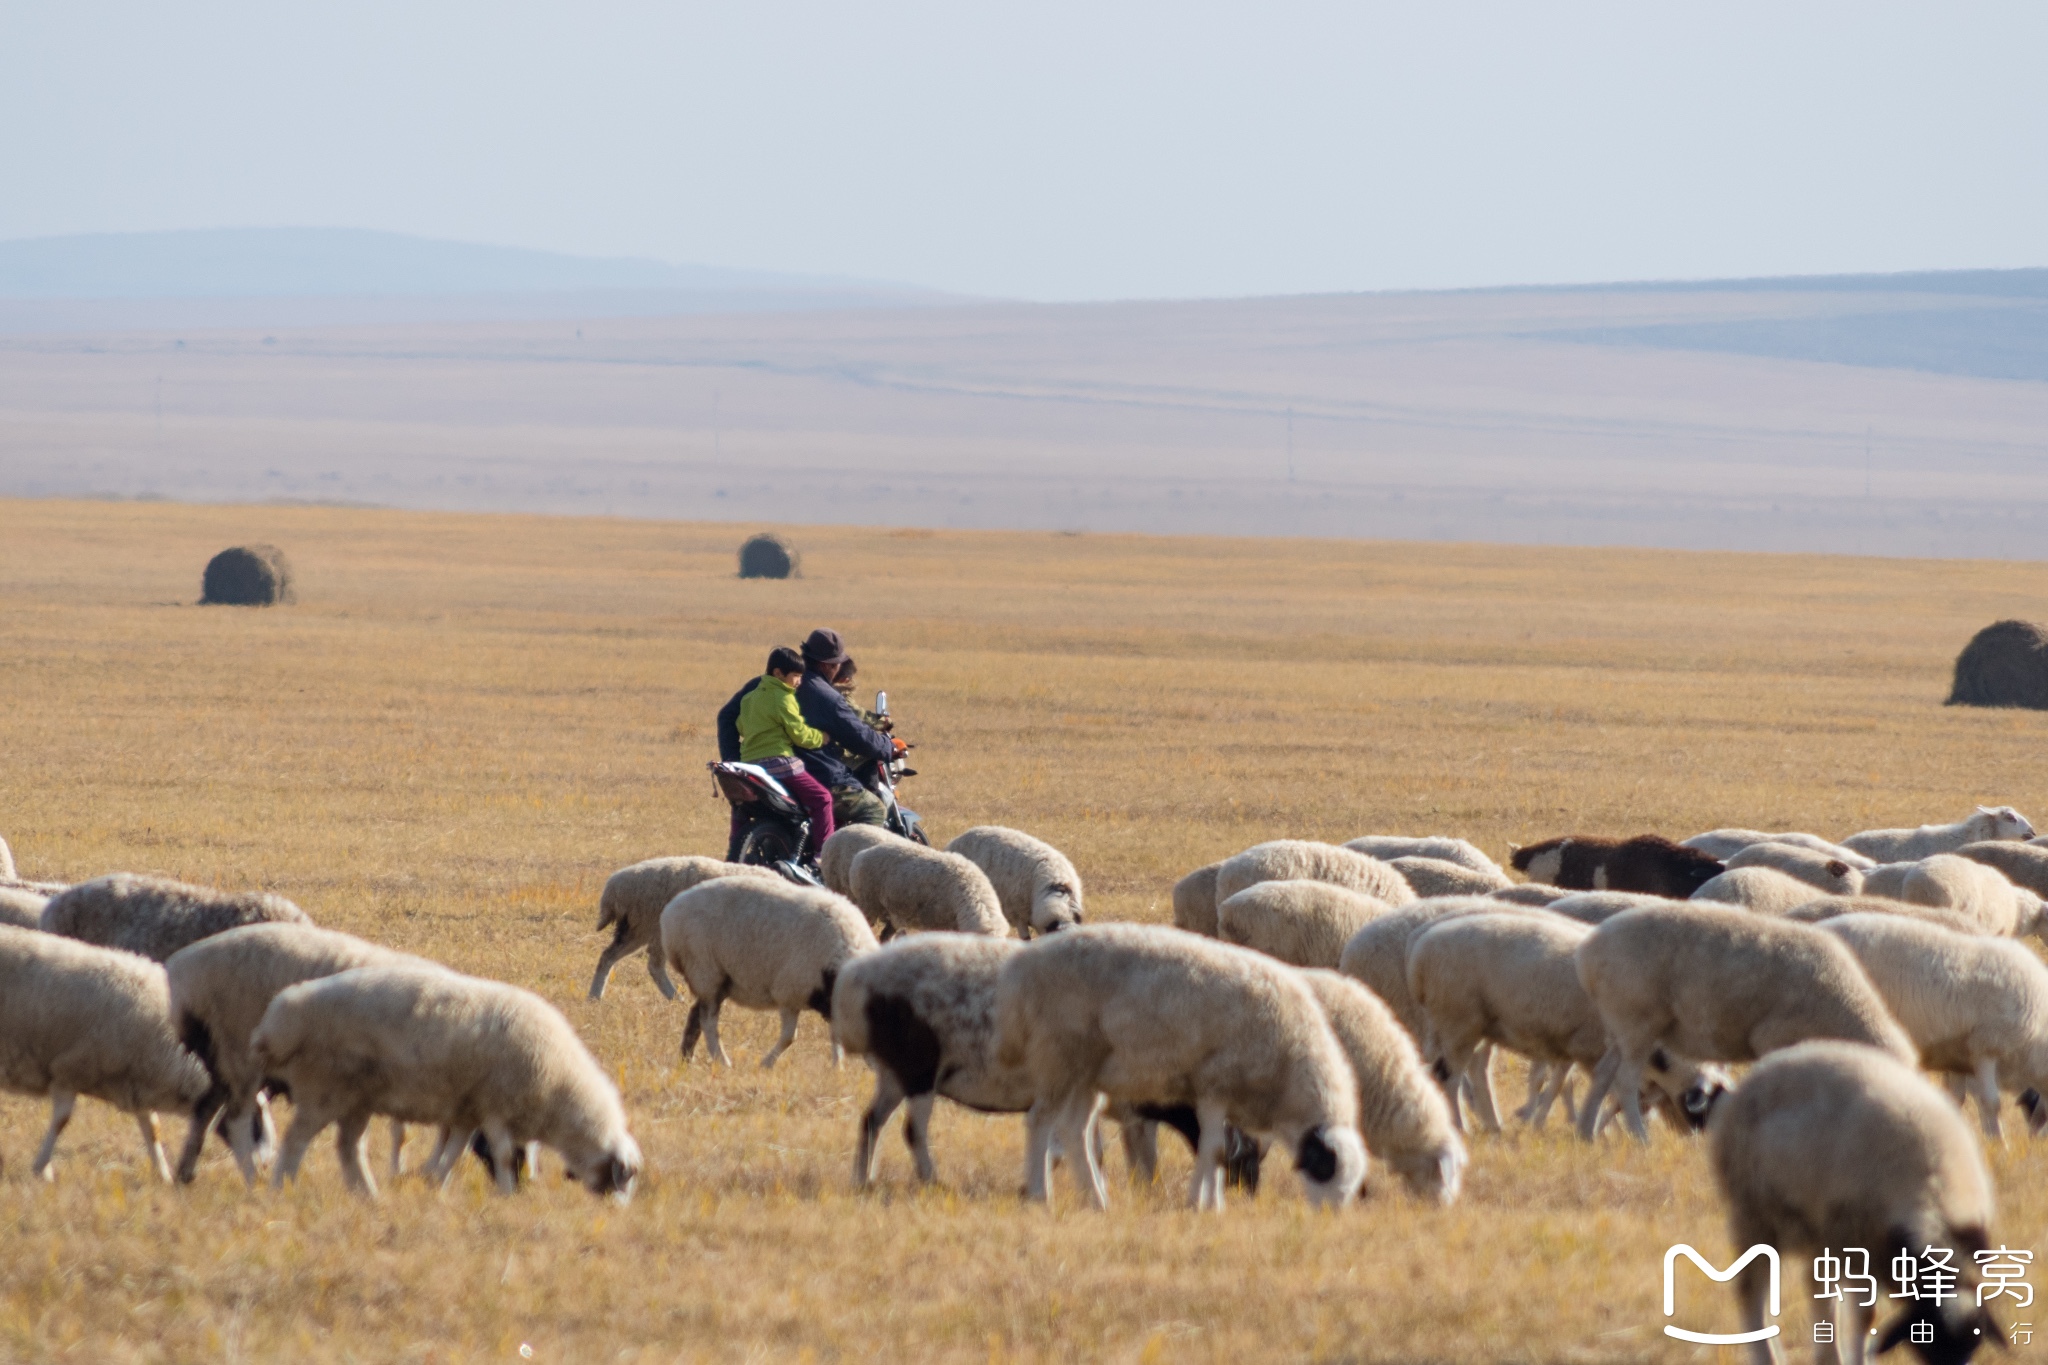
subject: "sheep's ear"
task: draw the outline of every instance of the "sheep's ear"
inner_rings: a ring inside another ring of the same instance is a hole
[[[1980,813],[1996,816],[2001,813],[2002,808],[1995,808],[1983,805],[1979,805],[1976,810]]]
[[[1848,865],[1838,860],[1830,860],[1826,865],[1825,869],[1831,876],[1838,877],[1846,876],[1850,869]]]

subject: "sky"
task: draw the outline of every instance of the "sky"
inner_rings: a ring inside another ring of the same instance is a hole
[[[0,1],[0,237],[234,226],[344,226],[587,254],[898,281],[970,294],[1048,300],[1215,296],[2048,264],[2048,7],[2035,3],[1594,3],[1458,0],[1433,5],[1153,2],[695,4],[679,0],[180,3]]]

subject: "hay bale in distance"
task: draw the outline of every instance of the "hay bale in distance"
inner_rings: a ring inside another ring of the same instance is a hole
[[[288,561],[280,549],[267,543],[229,548],[214,556],[207,565],[204,574],[201,604],[260,606],[291,603],[295,601],[292,572]]]
[[[2003,620],[1988,626],[1971,639],[1957,658],[1951,695],[1946,704],[1991,707],[2019,707],[2048,710],[2048,628],[2021,620]]]
[[[788,578],[797,574],[799,559],[798,552],[774,534],[763,533],[752,537],[743,544],[739,552],[739,577],[744,578]]]

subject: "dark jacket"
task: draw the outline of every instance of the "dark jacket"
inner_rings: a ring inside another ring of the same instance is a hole
[[[856,765],[888,757],[894,750],[889,738],[864,723],[849,702],[817,672],[807,670],[796,691],[797,706],[806,723],[824,732],[830,741],[822,748],[797,752],[808,773],[829,789],[859,784],[848,768],[848,758]],[[760,678],[750,679],[717,714],[717,738],[721,762],[740,761],[738,718],[741,701],[758,686]]]

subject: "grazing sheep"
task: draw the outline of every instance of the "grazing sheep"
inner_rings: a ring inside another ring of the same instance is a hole
[[[980,868],[994,888],[1004,914],[1020,938],[1056,931],[1083,922],[1082,881],[1071,863],[1057,848],[1020,831],[999,826],[978,826],[967,831],[947,844],[947,851],[964,856]]]
[[[849,875],[851,900],[872,921],[882,926],[884,939],[902,931],[946,930],[1004,936],[1009,928],[999,898],[988,878],[976,864],[960,854],[940,851],[902,839],[878,843],[854,857]]]
[[[1027,1122],[1027,1197],[1044,1200],[1055,1131],[1093,1207],[1106,1206],[1100,1166],[1088,1134],[1105,1094],[1111,1102],[1190,1104],[1198,1115],[1200,1139],[1189,1198],[1194,1207],[1222,1208],[1220,1161],[1228,1125],[1291,1150],[1312,1204],[1346,1203],[1364,1183],[1367,1153],[1356,1127],[1359,1102],[1353,1071],[1314,993],[1294,970],[1251,951],[1162,927],[1105,923],[1044,938],[1012,956],[1000,973],[997,989],[997,1062],[1028,1070],[1034,1098]]]
[[[1539,908],[1550,905],[1568,897],[1580,894],[1566,889],[1534,882],[1520,884],[1489,893],[1492,898],[1505,902]]]
[[[844,896],[851,896],[851,864],[858,855],[874,845],[903,838],[883,826],[864,824],[840,826],[819,850],[819,875],[826,888]]]
[[[148,1155],[161,1179],[172,1179],[162,1144],[155,1111],[191,1109],[209,1086],[201,1064],[179,1045],[171,1027],[167,981],[161,966],[136,956],[30,930],[0,926],[0,1090],[51,1099],[51,1122],[31,1168],[35,1177],[48,1178],[53,1153],[81,1095],[101,1100],[136,1117]]]
[[[2023,1090],[2048,1085],[2048,967],[2030,951],[2010,939],[1964,934],[1900,916],[1860,914],[1830,919],[1818,927],[1846,943],[1919,1050],[1921,1064],[1928,1069],[1972,1078],[1984,1133],[1996,1140],[2000,1134],[2001,1088]]]
[[[1978,807],[1973,813],[1954,823],[1910,828],[1866,830],[1841,840],[1843,846],[1883,864],[1921,860],[1938,853],[1952,852],[1970,843],[1989,841],[2025,841],[2036,837],[2032,825],[2011,806]]]
[[[1218,936],[1217,916],[1216,879],[1221,862],[1196,869],[1180,879],[1172,890],[1172,923],[1183,930],[1214,938]]]
[[[1882,864],[1864,875],[1864,889],[1871,894],[1923,905],[1950,907],[1971,917],[1985,933],[2016,937],[2044,933],[2044,906],[2041,896],[2014,886],[1997,868],[1954,854],[1936,854],[1917,862]]]
[[[207,1070],[211,1086],[194,1107],[190,1129],[176,1169],[180,1183],[193,1181],[208,1132],[217,1121],[245,1181],[253,1185],[271,1140],[266,1109],[262,1105],[265,1077],[255,1066],[248,1043],[271,1000],[284,988],[360,966],[401,964],[427,968],[437,965],[342,933],[304,924],[270,923],[240,927],[203,939],[172,955],[165,967],[170,993],[170,1017],[177,1036]],[[403,1128],[393,1133],[395,1159]]]
[[[1594,928],[1577,951],[1578,972],[1622,1058],[1604,1086],[1598,1077],[1581,1111],[1581,1133],[1586,1135],[1609,1087],[1619,1093],[1629,1132],[1646,1141],[1639,1099],[1645,1068],[1659,1046],[1700,1061],[1742,1062],[1811,1038],[1835,1038],[1876,1046],[1910,1065],[1918,1053],[1852,955],[1836,938],[1812,926],[1695,900],[1684,904],[1627,911]]]
[[[1627,910],[1653,905],[1682,903],[1669,898],[1632,892],[1595,891],[1574,893],[1548,903],[1545,907],[1553,914],[1586,924],[1597,924]]]
[[[599,931],[615,925],[613,941],[602,952],[589,989],[590,999],[601,999],[616,964],[636,952],[646,949],[648,973],[665,999],[676,999],[676,987],[667,975],[659,948],[660,916],[674,896],[705,881],[728,876],[781,880],[770,868],[738,864],[703,856],[649,858],[618,870],[607,879],[600,898]]]
[[[1716,859],[1653,834],[1620,839],[1575,835],[1554,838],[1513,851],[1511,865],[1534,881],[1569,889],[1627,891],[1683,899],[1724,869]]]
[[[1985,932],[1975,917],[1947,906],[1926,906],[1869,895],[1853,896],[1824,896],[1787,912],[1784,918],[1798,922],[1821,924],[1831,919],[1853,914],[1884,914],[1931,924],[1960,933],[1981,934]]]
[[[309,1144],[329,1124],[339,1124],[337,1143],[344,1181],[354,1192],[374,1196],[376,1188],[363,1161],[362,1138],[374,1115],[464,1134],[481,1130],[503,1194],[517,1190],[516,1156],[535,1143],[557,1151],[570,1176],[594,1194],[629,1198],[642,1163],[616,1089],[559,1011],[531,992],[430,967],[388,965],[360,967],[286,988],[270,1002],[250,1042],[260,1074],[283,1081],[295,1108],[273,1177],[278,1187],[295,1178]],[[465,1144],[446,1140],[422,1172],[432,1184],[444,1182]]]
[[[1217,906],[1238,892],[1260,882],[1286,880],[1314,880],[1339,885],[1396,906],[1417,899],[1405,880],[1388,863],[1343,847],[1303,840],[1279,840],[1259,844],[1219,864],[1216,880]]]
[[[1414,937],[1407,964],[1410,993],[1428,1020],[1429,1040],[1424,1051],[1454,1103],[1456,1078],[1467,1074],[1476,1051],[1487,1041],[1552,1067],[1558,1089],[1574,1064],[1587,1071],[1598,1087],[1620,1063],[1600,1014],[1579,980],[1575,952],[1593,931],[1586,925],[1552,917],[1500,913],[1458,916],[1433,923]],[[1700,1066],[1657,1047],[1649,1058],[1648,1078],[1673,1105],[1686,1127],[1701,1127],[1719,1088]],[[1539,1127],[1555,1091],[1539,1096],[1528,1117]],[[1596,1115],[1584,1116],[1589,1138]]]
[[[719,1013],[727,1000],[746,1008],[781,1012],[780,1041],[763,1057],[762,1067],[771,1067],[794,1040],[802,1010],[812,1009],[830,1022],[836,976],[848,961],[879,946],[868,923],[852,903],[834,893],[780,881],[719,878],[678,895],[662,913],[661,948],[669,967],[681,976],[694,997],[681,1040],[682,1058],[689,1061],[701,1033],[713,1062],[731,1067],[718,1033]]]
[[[830,1010],[833,1040],[846,1051],[864,1057],[875,1074],[875,1093],[862,1118],[854,1165],[854,1186],[865,1187],[874,1181],[879,1154],[875,1143],[896,1107],[909,1102],[903,1129],[920,1181],[929,1183],[937,1177],[929,1146],[930,1114],[938,1095],[984,1113],[1022,1113],[1033,1101],[1029,1077],[1020,1069],[1005,1068],[996,1061],[994,1013],[997,977],[1004,964],[1023,946],[1018,941],[940,931],[902,939],[847,961],[836,976]]]
[[[2015,885],[2040,896],[2048,896],[2048,847],[2037,841],[2022,842],[1999,840],[1967,844],[1956,850],[1957,855],[1996,869]]]
[[[1875,865],[1875,860],[1813,834],[1794,831],[1771,833],[1755,830],[1730,828],[1707,832],[1681,841],[1681,846],[1692,848],[1724,861],[1745,848],[1760,844],[1777,844],[1806,848],[1839,860],[1860,871]]]
[[[1882,1277],[1896,1255],[1919,1256],[1926,1247],[1953,1250],[1959,1294],[1947,1307],[1931,1297],[1918,1298],[1874,1342],[1880,1353],[1907,1339],[1915,1323],[1929,1323],[1933,1341],[1914,1345],[1925,1361],[1966,1362],[1979,1343],[2001,1340],[2001,1331],[1984,1309],[1973,1306],[1974,1253],[1987,1248],[1994,1210],[1991,1181],[1978,1146],[1952,1104],[1909,1065],[1854,1043],[1815,1041],[1781,1050],[1759,1062],[1735,1091],[1718,1105],[1709,1126],[1710,1152],[1734,1247],[1769,1246],[1802,1265],[1824,1250],[1867,1249],[1870,1272]],[[1863,1361],[1873,1340],[1874,1307],[1863,1307],[1854,1290],[1829,1304],[1849,1360]],[[1758,1257],[1735,1280],[1744,1332],[1764,1331],[1766,1294],[1776,1288],[1771,1264]],[[1775,1341],[1763,1340],[1751,1347],[1753,1361],[1780,1360]]]
[[[1299,967],[1336,967],[1346,944],[1362,926],[1390,910],[1383,901],[1327,882],[1291,880],[1256,883],[1226,900],[1217,908],[1218,935],[1223,941],[1239,944]]]
[[[1739,906],[1759,915],[1781,916],[1813,899],[1816,889],[1812,884],[1772,867],[1752,866],[1725,872],[1705,883],[1691,897],[1692,903],[1711,902]]]
[[[1418,897],[1464,894],[1486,894],[1516,885],[1498,868],[1481,871],[1443,860],[1417,856],[1405,856],[1390,860],[1390,865],[1396,869]]]
[[[1483,874],[1505,875],[1500,866],[1475,845],[1463,839],[1446,837],[1367,836],[1347,841],[1343,847],[1389,862],[1402,857],[1417,857],[1453,863]]]
[[[1447,1206],[1457,1199],[1467,1155],[1454,1125],[1451,1109],[1412,1041],[1385,1004],[1356,981],[1328,970],[1312,969],[1300,973],[1316,997],[1351,1066],[1359,1097],[1358,1129],[1370,1155],[1392,1168],[1415,1195]]]
[[[0,925],[39,931],[41,914],[49,898],[33,891],[0,886]]]
[[[81,883],[51,898],[44,909],[40,925],[43,931],[106,947],[118,948],[162,962],[188,944],[232,928],[263,922],[311,923],[307,916],[289,900],[271,893],[221,891],[154,877],[118,873]]]
[[[1749,867],[1767,867],[1797,879],[1826,894],[1855,895],[1862,890],[1862,871],[1839,859],[1813,849],[1767,842],[1745,848],[1725,861],[1730,872]]]

